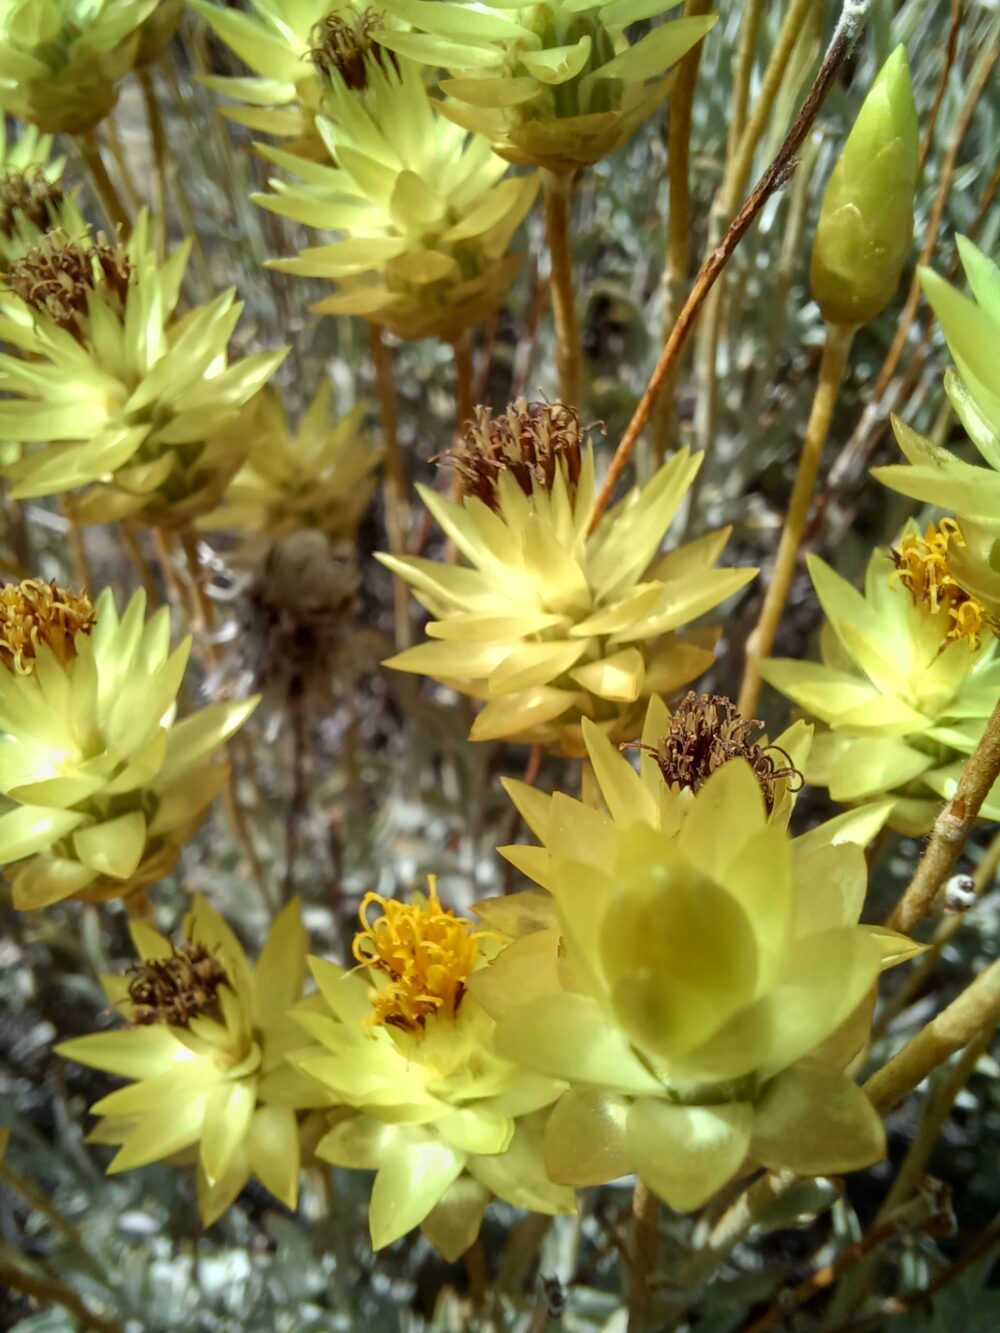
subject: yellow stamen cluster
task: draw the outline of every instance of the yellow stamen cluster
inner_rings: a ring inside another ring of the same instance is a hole
[[[372,1023],[415,1031],[422,1030],[427,1018],[438,1014],[454,1017],[465,990],[465,983],[479,960],[479,940],[489,932],[474,930],[472,923],[441,907],[434,877],[430,876],[429,895],[405,904],[370,891],[362,900],[359,914],[362,928],[353,941],[352,952],[358,962],[383,974],[389,982],[374,993]],[[381,909],[381,915],[370,920],[368,913],[373,905]]]
[[[897,547],[891,548],[890,555],[896,567],[894,575],[910,593],[915,605],[922,606],[931,614],[947,611],[948,627],[944,636],[944,644],[965,638],[974,648],[979,646],[980,634],[987,628],[993,629],[992,621],[981,604],[964,591],[951,574],[948,558],[949,547],[952,542],[963,544],[956,520],[945,518],[938,523],[930,523],[924,536],[906,533]]]
[[[46,644],[63,664],[76,656],[76,634],[90,632],[95,624],[95,612],[86,594],[71,592],[61,588],[53,581],[32,579],[0,587],[0,660],[7,669],[18,674],[29,674],[34,668],[34,662],[40,645]]]

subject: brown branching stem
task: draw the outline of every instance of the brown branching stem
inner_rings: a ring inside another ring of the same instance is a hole
[[[909,1042],[864,1084],[864,1091],[877,1111],[884,1116],[941,1064],[1000,1019],[1000,958],[976,977],[962,993],[913,1037]]]
[[[66,525],[66,536],[74,580],[81,589],[90,590],[92,583],[92,574],[87,550],[82,531],[73,513],[71,505],[66,496],[59,496],[58,507]]]
[[[628,1333],[649,1333],[653,1326],[654,1292],[654,1280],[659,1248],[659,1228],[660,1200],[641,1180],[637,1180],[632,1197],[632,1223],[629,1247],[629,1262],[630,1268]]]
[[[301,689],[295,689],[289,700],[289,736],[291,781],[291,789],[286,809],[284,900],[289,902],[294,889],[295,862],[298,854],[302,824],[308,800],[307,767],[308,733],[305,703]]]
[[[551,295],[556,338],[556,359],[559,376],[561,401],[581,408],[581,349],[572,272],[571,239],[571,209],[573,193],[573,175],[542,171],[545,226],[551,266]]]
[[[982,804],[1000,773],[1000,702],[993,710],[977,746],[965,765],[954,794],[937,817],[931,836],[908,887],[887,922],[891,928],[909,935],[932,911],[939,892],[954,869],[966,841],[974,826]]]
[[[98,1333],[123,1333],[123,1326],[120,1322],[97,1314],[89,1308],[75,1290],[53,1278],[32,1274],[0,1257],[0,1286],[22,1293],[42,1306],[58,1306],[68,1311],[83,1328]]]
[[[591,527],[593,532],[609,504],[639,438],[649,420],[659,394],[694,325],[704,301],[745,234],[771,195],[787,181],[795,168],[795,155],[816,118],[841,64],[852,47],[867,17],[870,0],[846,0],[835,31],[816,77],[778,152],[732,221],[720,243],[709,255],[698,274],[675,324],[665,343],[656,367],[619,444],[596,502]]]
[[[845,376],[854,329],[828,325],[816,389],[771,578],[757,625],[747,642],[747,660],[737,708],[746,718],[755,714],[762,686],[759,664],[772,650],[793,581],[823,451],[829,432],[838,395]]]

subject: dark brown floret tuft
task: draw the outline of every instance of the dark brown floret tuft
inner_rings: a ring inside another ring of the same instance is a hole
[[[133,1007],[132,1021],[137,1025],[165,1024],[170,1026],[187,1027],[192,1019],[201,1015],[218,1016],[218,989],[229,982],[226,973],[218,959],[199,943],[185,943],[168,958],[147,960],[128,969],[132,979],[129,983],[128,994]]]
[[[697,791],[717,769],[732,759],[741,758],[748,762],[760,786],[768,813],[774,808],[776,782],[782,779],[794,780],[798,791],[804,783],[803,776],[780,747],[753,739],[752,732],[764,730],[763,721],[742,718],[731,700],[722,696],[697,695],[691,690],[669,718],[668,731],[656,746],[627,741],[621,748],[641,748],[654,756],[665,782],[670,786]],[[782,765],[775,761],[775,754],[785,761]]]
[[[123,305],[133,270],[132,264],[123,247],[117,244],[108,244],[104,237],[70,239],[57,229],[44,236],[40,242],[11,264],[4,280],[8,288],[32,308],[47,315],[58,325],[85,344],[87,337],[88,302],[90,294],[100,292]]]

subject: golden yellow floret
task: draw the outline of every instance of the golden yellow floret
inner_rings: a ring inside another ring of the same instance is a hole
[[[63,665],[76,655],[76,634],[90,633],[97,619],[88,595],[63,589],[53,581],[29,579],[17,584],[9,584],[0,588],[0,660],[7,669],[18,674],[29,674],[33,669],[40,644],[46,644]]]
[[[955,519],[944,518],[938,523],[930,523],[925,534],[906,532],[901,538],[898,546],[891,548],[890,553],[896,568],[892,578],[898,579],[909,592],[915,605],[923,605],[933,614],[945,609],[948,616],[948,625],[942,646],[960,639],[967,639],[972,647],[978,647],[981,633],[988,628],[995,631],[995,623],[981,604],[963,589],[952,574],[949,562],[949,550],[952,543],[965,546]]]
[[[358,962],[387,976],[389,984],[372,994],[373,1012],[368,1023],[394,1026],[409,1031],[421,1031],[428,1016],[439,1014],[453,1018],[465,991],[465,982],[480,961],[479,939],[490,933],[473,929],[473,924],[440,905],[434,876],[430,876],[428,897],[417,896],[412,903],[402,903],[369,891],[363,898],[359,912],[362,928],[353,941],[352,954]],[[370,920],[368,914],[372,906],[380,907],[382,915]]]

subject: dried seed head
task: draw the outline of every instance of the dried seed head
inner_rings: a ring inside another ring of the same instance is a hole
[[[8,240],[14,237],[20,225],[25,224],[46,232],[52,225],[64,198],[58,183],[49,181],[40,167],[29,171],[7,168],[0,176],[0,234]]]
[[[12,263],[4,279],[7,287],[33,309],[47,315],[60,327],[68,331],[81,342],[86,342],[88,326],[88,298],[92,292],[112,297],[120,306],[124,303],[133,267],[123,247],[108,244],[103,237],[70,239],[57,230],[45,235],[38,244]]]
[[[128,995],[133,1007],[132,1022],[137,1025],[163,1024],[186,1028],[192,1019],[200,1015],[219,1016],[218,993],[219,987],[228,983],[228,977],[220,961],[203,946],[192,942],[183,945],[168,958],[148,960],[127,969],[132,978],[128,987]]]
[[[983,606],[961,588],[951,573],[949,563],[949,549],[952,543],[964,545],[957,523],[953,519],[945,518],[938,523],[930,523],[924,536],[907,532],[889,554],[896,568],[893,577],[900,581],[910,594],[915,605],[923,607],[930,615],[944,610],[948,616],[942,647],[964,637],[972,648],[979,648],[980,634],[987,628],[995,631],[994,623]]]
[[[692,691],[687,694],[669,719],[667,733],[655,747],[635,742],[624,743],[621,748],[641,748],[652,754],[667,785],[697,792],[713,772],[732,759],[741,758],[748,762],[761,789],[768,813],[774,808],[775,782],[782,779],[794,779],[798,791],[805,781],[786,753],[777,746],[752,739],[752,732],[763,730],[763,721],[743,719],[730,699],[720,696],[697,695]],[[784,764],[775,763],[774,753],[783,758]]]
[[[0,661],[11,672],[24,675],[32,673],[39,646],[46,644],[63,664],[76,656],[76,635],[81,632],[90,633],[96,621],[94,609],[85,593],[75,593],[61,588],[53,581],[31,579],[0,587]]]
[[[476,496],[495,512],[499,509],[498,480],[502,472],[509,472],[526,495],[531,496],[534,485],[551,492],[559,467],[563,470],[570,495],[574,497],[581,470],[582,449],[591,426],[582,427],[578,410],[562,403],[528,402],[520,397],[508,406],[506,412],[495,416],[489,407],[476,406],[474,419],[466,422],[462,431],[460,450],[442,455],[453,463],[463,496]]]
[[[384,24],[384,14],[378,9],[367,7],[362,12],[331,13],[317,23],[311,33],[312,46],[308,54],[310,59],[321,75],[327,76],[335,71],[339,73],[348,88],[354,91],[364,90],[367,85],[367,58],[371,57],[382,64],[389,62],[396,64],[393,53],[372,40],[372,34]]]

